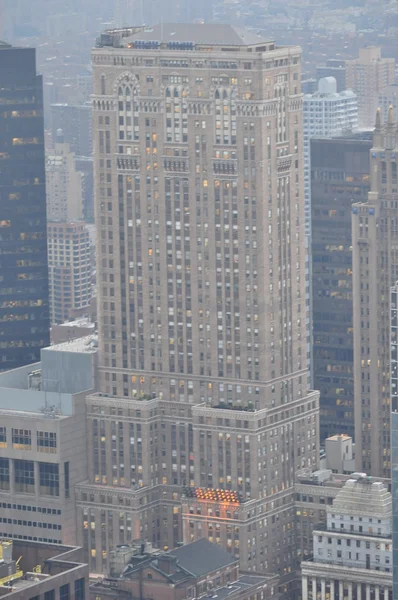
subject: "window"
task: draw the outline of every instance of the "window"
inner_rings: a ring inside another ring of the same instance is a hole
[[[0,448],[6,448],[7,446],[7,442],[6,427],[2,426],[1,428],[0,426]]]
[[[39,463],[40,485],[40,493],[46,495],[59,496],[59,468],[57,464],[45,463]]]
[[[10,488],[10,482],[9,463],[9,459],[5,458],[0,458],[0,489],[5,490],[9,490]]]
[[[19,492],[34,493],[34,465],[33,461],[19,460],[16,459],[14,462],[15,474],[15,490]]]
[[[37,448],[39,452],[52,453],[56,453],[57,442],[56,437],[56,432],[49,432],[37,431]]]
[[[55,590],[51,590],[44,593],[44,600],[55,600]]]
[[[16,429],[12,428],[12,444],[14,449],[31,450],[31,444],[32,446],[31,437],[31,431],[22,429]]]
[[[74,599],[77,600],[85,600],[85,582],[84,577],[80,579],[75,581],[75,594]]]
[[[70,496],[70,492],[69,473],[69,462],[65,462],[64,465],[64,484],[65,494],[65,498],[69,498]]]
[[[60,600],[70,600],[70,588],[69,584],[65,584],[60,587]]]

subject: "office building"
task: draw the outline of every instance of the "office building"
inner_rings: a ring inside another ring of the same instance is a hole
[[[42,80],[36,73],[34,49],[13,47],[0,42],[0,154],[1,162],[0,185],[0,371],[35,362],[39,359],[40,349],[49,344],[49,321],[46,222],[46,207],[42,89]]]
[[[352,479],[354,475],[347,475],[340,473],[334,473],[329,469],[322,469],[315,471],[311,471],[311,469],[303,469],[296,474],[295,495],[296,523],[296,544],[297,554],[300,559],[306,561],[310,560],[313,555],[313,531],[327,525],[327,507],[332,505],[337,495],[344,486],[348,480]],[[368,477],[368,480],[372,483],[381,481],[386,489],[390,490],[392,480]]]
[[[84,600],[89,598],[89,576],[88,565],[82,561],[82,549],[77,547],[57,544],[52,544],[23,540],[14,540],[0,539],[0,596],[9,600],[26,600],[41,599],[48,600],[65,599]]]
[[[85,405],[85,394],[95,387],[94,371],[95,367],[96,349],[92,347],[90,338],[42,350],[42,361],[0,374],[0,537],[41,542],[75,544],[77,538],[75,508],[75,484],[87,478],[87,459]]]
[[[378,105],[379,93],[387,86],[395,82],[395,69],[396,67],[394,58],[381,58],[381,47],[370,46],[368,47],[360,48],[358,58],[352,59],[346,61],[346,82],[347,88],[352,89],[356,94],[358,99],[359,115],[358,114],[360,128],[371,128],[374,124],[374,118]]]
[[[302,599],[307,600],[334,598],[341,600],[348,598],[354,600],[364,599],[392,600],[392,504],[391,495],[381,482],[372,482],[363,474],[357,474],[353,478],[347,481],[334,500],[332,506],[327,507],[327,526],[313,530],[313,560],[301,562],[302,574]]]
[[[93,265],[89,231],[85,223],[81,222],[69,222],[67,223],[48,223],[48,251],[51,324],[57,324],[62,323],[73,318],[80,317],[90,312],[92,293],[92,281]]]
[[[103,570],[110,543],[100,526],[112,511],[112,542],[139,534],[161,548],[183,541],[178,505],[182,487],[233,491],[245,501],[255,503],[256,552],[242,545],[241,565],[245,570],[266,569],[285,576],[280,588],[289,595],[296,567],[292,530],[294,518],[291,502],[296,468],[318,463],[318,393],[310,391],[307,364],[306,250],[304,224],[300,49],[279,47],[274,42],[226,25],[193,25],[163,24],[149,29],[105,32],[92,54],[94,75],[94,135],[98,236],[98,263],[100,393],[88,399],[90,461],[88,486],[80,485],[82,517],[99,525],[85,534],[95,569]],[[262,521],[272,511],[275,537],[265,538]],[[160,520],[156,504],[161,499],[165,510]],[[120,501],[123,505],[123,522],[119,524]],[[141,523],[138,519],[139,511],[145,511]]]
[[[111,552],[112,579],[91,580],[90,591],[92,600],[116,600],[129,597],[158,597],[169,600],[193,597],[211,597],[226,598],[233,600],[260,600],[277,597],[278,581],[276,577],[239,572],[239,561],[215,544],[211,544],[208,540],[202,539],[166,553],[152,548],[151,544],[138,542],[128,546],[120,547]]]
[[[346,80],[346,68],[344,60],[336,59],[328,59],[325,65],[317,66],[316,71],[316,79],[332,77],[336,80],[336,90],[338,93],[343,91],[347,89]]]
[[[70,150],[69,144],[64,142],[63,130],[59,129],[57,132],[57,139],[53,150],[46,157],[46,180],[47,202],[47,216],[48,222],[64,222],[81,220],[83,217],[83,183],[81,173],[77,171],[75,164],[75,156]]]
[[[346,131],[354,131],[358,125],[358,107],[356,95],[350,90],[346,90],[340,93],[336,92],[336,81],[332,76],[318,81],[318,91],[313,94],[305,95],[303,103],[303,115],[304,123],[303,127],[304,147],[304,185],[306,225],[306,235],[311,236],[311,152],[310,141],[314,138],[326,138],[340,135]]]
[[[391,412],[390,369],[390,290],[398,279],[398,257],[395,249],[398,231],[395,225],[398,214],[397,148],[398,144],[397,126],[391,108],[386,125],[381,123],[381,111],[378,110],[370,158],[371,189],[367,201],[353,204],[352,226],[353,294],[354,318],[354,415],[357,470],[364,471],[376,476],[390,477],[391,469],[390,426]]]
[[[354,435],[353,312],[352,285],[352,228],[351,223],[352,203],[358,201],[366,202],[370,184],[369,152],[372,144],[370,133],[354,133],[332,139],[311,139],[311,201],[312,223],[312,291],[313,321],[313,362],[314,388],[320,391],[320,437],[322,442],[331,435],[339,434]]]

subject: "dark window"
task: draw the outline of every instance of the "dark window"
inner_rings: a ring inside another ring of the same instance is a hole
[[[56,432],[49,432],[37,431],[37,447],[39,452],[54,453],[56,452],[57,443],[56,436]]]
[[[60,587],[60,600],[70,600],[70,588],[69,584],[64,584],[64,585]]]
[[[21,449],[30,450],[32,445],[31,438],[31,431],[22,429],[16,429],[12,428],[12,440],[13,448],[17,449]]]
[[[6,448],[7,446],[7,442],[6,427],[2,426],[0,428],[0,448]]]
[[[40,493],[47,495],[55,496],[59,496],[59,468],[57,464],[45,463],[39,463],[40,485]]]
[[[84,577],[80,579],[75,581],[75,600],[85,600],[85,582]]]
[[[18,492],[23,492],[34,493],[34,465],[33,461],[19,460],[14,460],[15,474],[15,490]]]
[[[7,490],[11,489],[10,488],[10,483],[9,464],[9,460],[6,458],[0,458],[0,489]]]
[[[44,600],[55,600],[55,590],[51,590],[44,593]]]
[[[69,498],[70,497],[70,493],[69,474],[69,462],[65,462],[64,465],[64,482],[65,494],[65,498]]]

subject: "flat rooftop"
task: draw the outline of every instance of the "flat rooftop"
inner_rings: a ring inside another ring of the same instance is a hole
[[[263,52],[276,49],[273,40],[267,39],[245,29],[226,24],[163,23],[150,27],[135,27],[107,30],[101,35],[97,42],[97,47],[127,47],[139,49],[155,50],[161,48],[167,48],[171,50],[199,50],[203,47],[218,47],[222,50],[229,50],[233,48],[254,47],[254,51]]]
[[[45,350],[64,352],[91,353],[95,353],[98,349],[95,343],[95,338],[92,334],[81,338],[76,339],[58,344],[42,349]]]

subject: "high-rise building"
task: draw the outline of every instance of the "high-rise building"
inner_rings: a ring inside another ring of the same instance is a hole
[[[304,183],[306,226],[306,233],[309,237],[311,233],[311,163],[310,142],[311,138],[326,138],[340,135],[345,131],[354,131],[358,125],[358,105],[356,96],[350,89],[337,93],[336,88],[336,80],[332,77],[321,79],[318,83],[318,92],[304,96],[303,109],[304,123],[303,127],[304,149]]]
[[[359,49],[359,57],[346,61],[346,83],[347,87],[355,92],[358,98],[359,114],[359,126],[365,128],[369,128],[373,127],[375,113],[378,106],[378,100],[379,94],[384,87],[395,82],[395,69],[396,67],[394,58],[381,58],[381,47],[371,46]]]
[[[36,74],[35,49],[13,47],[0,42],[0,78],[1,82],[0,101],[0,315],[0,370],[9,369],[37,361],[42,347],[49,344],[48,276],[47,269],[46,210],[43,114],[42,99],[42,79]]]
[[[367,202],[354,203],[352,221],[354,334],[354,413],[357,469],[378,476],[388,476],[391,472],[390,426],[391,410],[390,369],[390,291],[392,286],[398,279],[398,229],[396,225],[398,216],[398,199],[397,160],[398,134],[393,112],[391,107],[386,125],[381,123],[381,110],[377,110],[377,115],[370,158],[371,189]]]
[[[313,529],[313,560],[302,563],[302,600],[350,599],[354,600],[367,599],[392,600],[392,503],[391,494],[381,481],[372,482],[365,474],[354,474],[353,478],[347,481],[334,500],[332,505],[327,507],[327,523],[325,527]]]
[[[84,222],[68,222],[66,223],[48,223],[48,253],[51,323],[62,323],[69,319],[83,315],[89,310],[92,297],[92,275],[93,271],[92,256],[89,230]]]
[[[300,48],[277,47],[274,42],[226,25],[160,25],[148,29],[107,32],[93,51],[94,89],[94,136],[99,308],[100,394],[88,397],[90,483],[79,488],[82,519],[99,523],[83,532],[96,569],[103,569],[110,543],[141,535],[161,547],[182,541],[178,502],[182,486],[200,490],[228,490],[223,510],[234,512],[234,503],[253,505],[244,515],[251,521],[251,549],[238,543],[238,530],[231,545],[227,534],[220,545],[238,554],[244,569],[270,570],[283,575],[282,589],[288,596],[296,567],[292,497],[296,467],[317,464],[319,451],[318,432],[318,393],[310,391],[307,358],[306,258],[302,169],[302,98],[300,92]],[[109,517],[112,524],[102,536],[100,523]],[[266,535],[265,514],[269,514],[272,533]],[[163,503],[164,515],[159,519],[159,500]],[[123,518],[119,523],[121,501]]]
[[[343,91],[347,89],[346,80],[346,68],[344,60],[336,59],[328,59],[325,65],[321,65],[317,66],[316,71],[316,77],[318,80],[322,78],[333,77],[336,79],[336,88],[338,93]]]
[[[54,142],[57,140],[57,132],[61,129],[63,133],[64,142],[69,144],[71,153],[72,152],[77,156],[91,157],[92,153],[92,110],[90,104],[72,105],[58,103],[51,105],[51,129]]]
[[[75,156],[71,151],[68,143],[64,143],[63,130],[58,130],[56,143],[53,151],[46,156],[46,162],[47,218],[49,222],[64,222],[81,220],[83,217],[83,184],[82,174],[76,169],[75,162]]]
[[[314,388],[320,391],[320,437],[322,442],[331,435],[338,434],[354,435],[353,313],[352,286],[352,236],[351,215],[353,202],[366,201],[370,185],[369,152],[372,144],[370,132],[365,134],[354,133],[332,139],[311,139],[312,276],[313,366]]]

